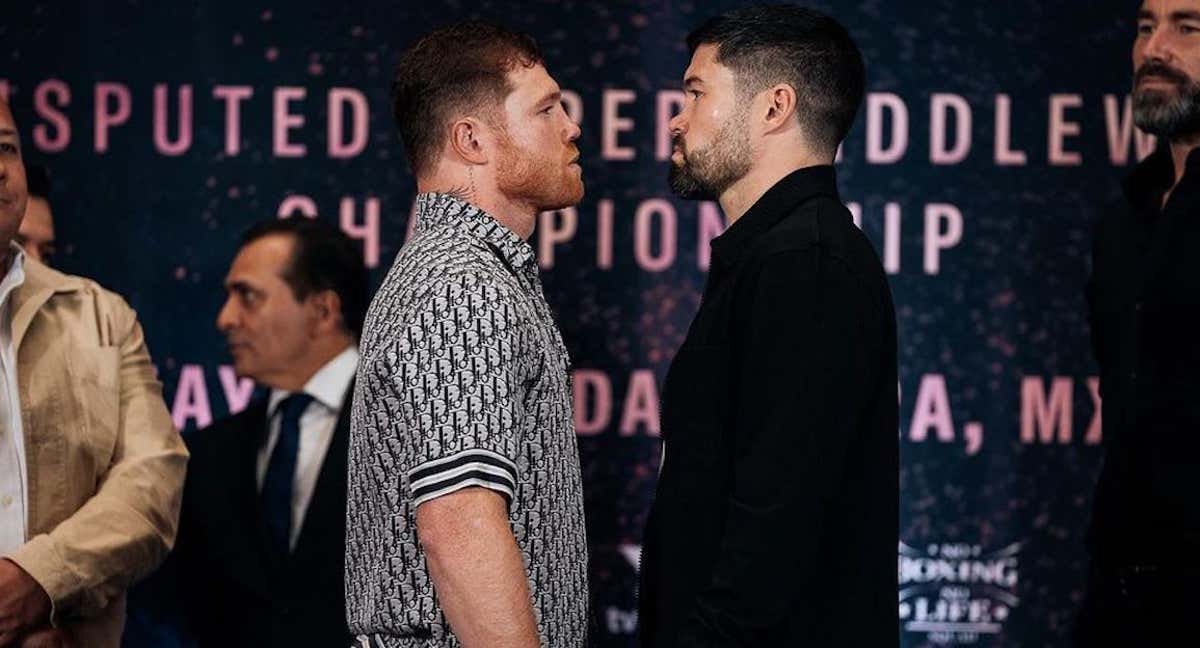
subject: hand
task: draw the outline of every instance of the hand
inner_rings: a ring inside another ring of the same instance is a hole
[[[17,648],[74,648],[75,645],[69,634],[62,630],[57,628],[45,627],[37,630],[27,635],[17,644]]]
[[[0,559],[0,646],[7,646],[17,641],[18,637],[36,628],[48,625],[51,602],[48,595],[32,577],[15,563],[7,559]]]

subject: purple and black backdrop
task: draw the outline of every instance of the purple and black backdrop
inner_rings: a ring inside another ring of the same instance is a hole
[[[687,30],[734,2],[341,2],[245,0],[226,2],[13,2],[0,17],[0,90],[9,93],[23,131],[28,160],[48,164],[54,176],[62,268],[94,278],[126,296],[141,316],[175,422],[189,434],[247,402],[252,386],[234,377],[213,321],[222,299],[221,281],[238,235],[256,219],[308,215],[337,222],[358,239],[377,284],[405,238],[415,190],[387,107],[391,66],[400,48],[433,27],[466,16],[500,19],[536,35],[581,127],[587,196],[578,208],[543,216],[534,240],[548,293],[576,367],[575,406],[586,491],[593,599],[604,646],[633,645],[637,545],[657,474],[659,384],[698,304],[711,240],[724,226],[715,205],[677,201],[666,188],[667,121],[677,106]],[[1118,178],[1154,144],[1132,129],[1127,99],[1134,1],[899,2],[814,2],[847,24],[866,55],[869,96],[838,162],[843,196],[880,253],[892,281],[900,332],[902,489],[897,595],[900,645],[1063,646],[1081,593],[1085,561],[1083,538],[1101,452],[1096,388],[1081,290],[1087,274],[1090,226],[1098,209],[1118,195]]]

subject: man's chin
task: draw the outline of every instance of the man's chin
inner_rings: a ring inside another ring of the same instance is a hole
[[[1135,94],[1133,104],[1133,119],[1136,126],[1142,131],[1162,138],[1171,139],[1193,135],[1200,131],[1200,93],[1183,98],[1168,98],[1156,93],[1143,93]]]
[[[0,202],[0,230],[7,232],[11,232],[10,238],[17,232],[23,219],[24,213],[23,206],[14,201]]]
[[[1149,108],[1158,109],[1178,99],[1181,95],[1180,89],[1174,88],[1170,88],[1166,86],[1155,86],[1153,87],[1143,87],[1136,89],[1132,96],[1133,102]]]
[[[673,193],[680,198],[691,200],[716,200],[716,195],[709,188],[699,181],[682,167],[672,164],[669,172],[668,183]]]
[[[548,211],[553,211],[578,205],[582,200],[585,194],[585,188],[581,181],[575,180],[574,184],[564,187],[560,194],[553,197],[545,201],[545,204],[539,206],[539,211],[543,212]]]
[[[253,378],[254,368],[251,363],[248,362],[244,359],[239,359],[235,353],[234,355],[232,365],[236,376],[240,378]]]

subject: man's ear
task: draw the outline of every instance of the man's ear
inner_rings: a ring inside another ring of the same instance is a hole
[[[795,88],[789,84],[780,83],[766,89],[766,110],[763,120],[766,133],[789,127],[796,114],[798,97]]]
[[[488,140],[485,125],[475,118],[470,117],[456,120],[450,127],[450,148],[460,159],[473,164],[485,164],[488,160],[490,152],[487,145]]]
[[[341,330],[344,326],[342,319],[340,296],[333,290],[327,289],[311,293],[306,300],[313,317],[313,333],[322,335]]]

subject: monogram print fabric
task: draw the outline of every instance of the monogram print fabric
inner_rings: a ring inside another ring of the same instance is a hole
[[[510,522],[525,564],[542,646],[572,648],[584,645],[587,622],[586,547],[581,479],[571,404],[570,366],[567,352],[544,297],[531,246],[481,210],[446,194],[421,194],[417,202],[417,222],[412,239],[402,248],[370,307],[361,342],[361,358],[354,396],[349,461],[346,579],[348,621],[353,632],[386,648],[438,648],[460,646],[440,609],[416,532],[416,506],[472,485],[501,493],[508,504]]]

